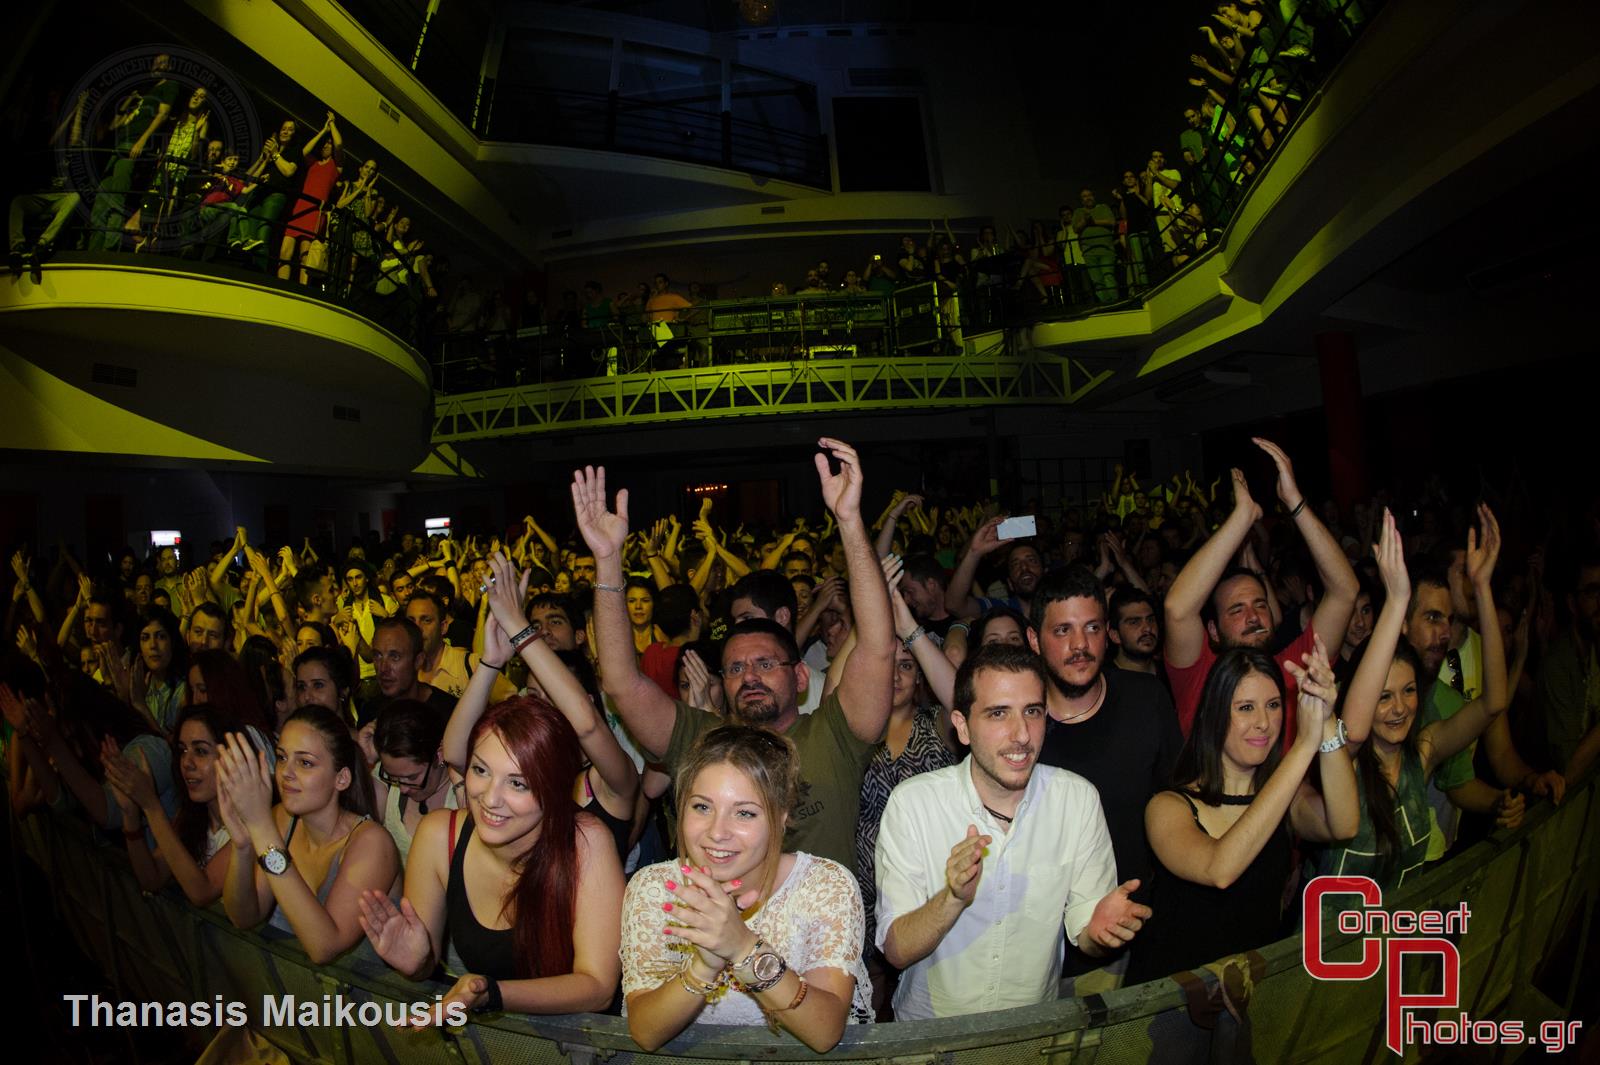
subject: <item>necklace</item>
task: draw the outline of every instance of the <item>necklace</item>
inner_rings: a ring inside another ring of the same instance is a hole
[[[1070,723],[1088,716],[1100,708],[1104,700],[1108,687],[1108,685],[1103,672],[1099,678],[1100,689],[1093,704],[1080,712],[1057,719],[1059,723]]]
[[[1009,825],[1014,821],[1014,816],[1008,816],[998,812],[984,804],[983,805],[985,810],[999,821]]]

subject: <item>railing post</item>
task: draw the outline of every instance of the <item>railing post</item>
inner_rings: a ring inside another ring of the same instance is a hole
[[[721,165],[725,168],[733,168],[733,136],[732,113],[728,110],[723,110],[720,114],[720,147]]]

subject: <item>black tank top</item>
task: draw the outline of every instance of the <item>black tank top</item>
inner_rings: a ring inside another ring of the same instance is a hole
[[[454,847],[447,886],[447,931],[450,942],[468,972],[498,980],[514,979],[519,976],[516,964],[512,929],[491,929],[482,925],[473,914],[464,879],[464,858],[473,829],[473,820],[468,815]]]
[[[604,807],[589,781],[588,774],[590,770],[585,768],[584,781],[588,803],[580,808],[582,812],[595,816],[612,834],[619,858],[625,865],[631,849],[629,842],[632,828],[631,819],[616,818]]]
[[[1150,902],[1153,913],[1131,945],[1131,956],[1125,979],[1126,986],[1192,969],[1229,955],[1253,950],[1278,940],[1286,933],[1282,901],[1292,862],[1293,843],[1286,828],[1280,825],[1270,836],[1252,862],[1227,890],[1185,880],[1157,863],[1156,880]],[[1171,789],[1189,804],[1196,823],[1204,832],[1193,797],[1178,788]]]

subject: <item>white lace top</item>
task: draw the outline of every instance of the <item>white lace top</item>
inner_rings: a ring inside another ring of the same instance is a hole
[[[854,977],[849,1023],[871,1022],[870,981],[863,962],[864,912],[856,878],[839,863],[796,851],[792,870],[748,923],[751,929],[777,951],[792,969],[802,974],[817,968],[830,967]],[[682,968],[690,944],[665,936],[662,905],[673,898],[664,883],[678,874],[678,862],[670,861],[640,869],[628,883],[624,905],[621,952],[623,995],[659,986]],[[767,1019],[754,997],[732,989],[721,999],[705,1006],[696,1023],[727,1025],[766,1025]]]

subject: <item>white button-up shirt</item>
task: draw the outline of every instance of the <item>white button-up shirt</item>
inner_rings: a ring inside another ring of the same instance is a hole
[[[945,868],[952,849],[973,825],[994,840],[986,853],[975,898],[932,952],[904,972],[893,1002],[896,1020],[953,1016],[1036,1004],[1056,999],[1063,952],[1063,933],[1075,946],[1097,903],[1117,886],[1113,850],[1096,789],[1079,774],[1036,764],[1009,831],[986,811],[973,784],[971,755],[959,765],[914,776],[893,789],[883,816],[876,847],[877,920],[876,945],[881,951],[893,921],[921,907],[945,886]]]

